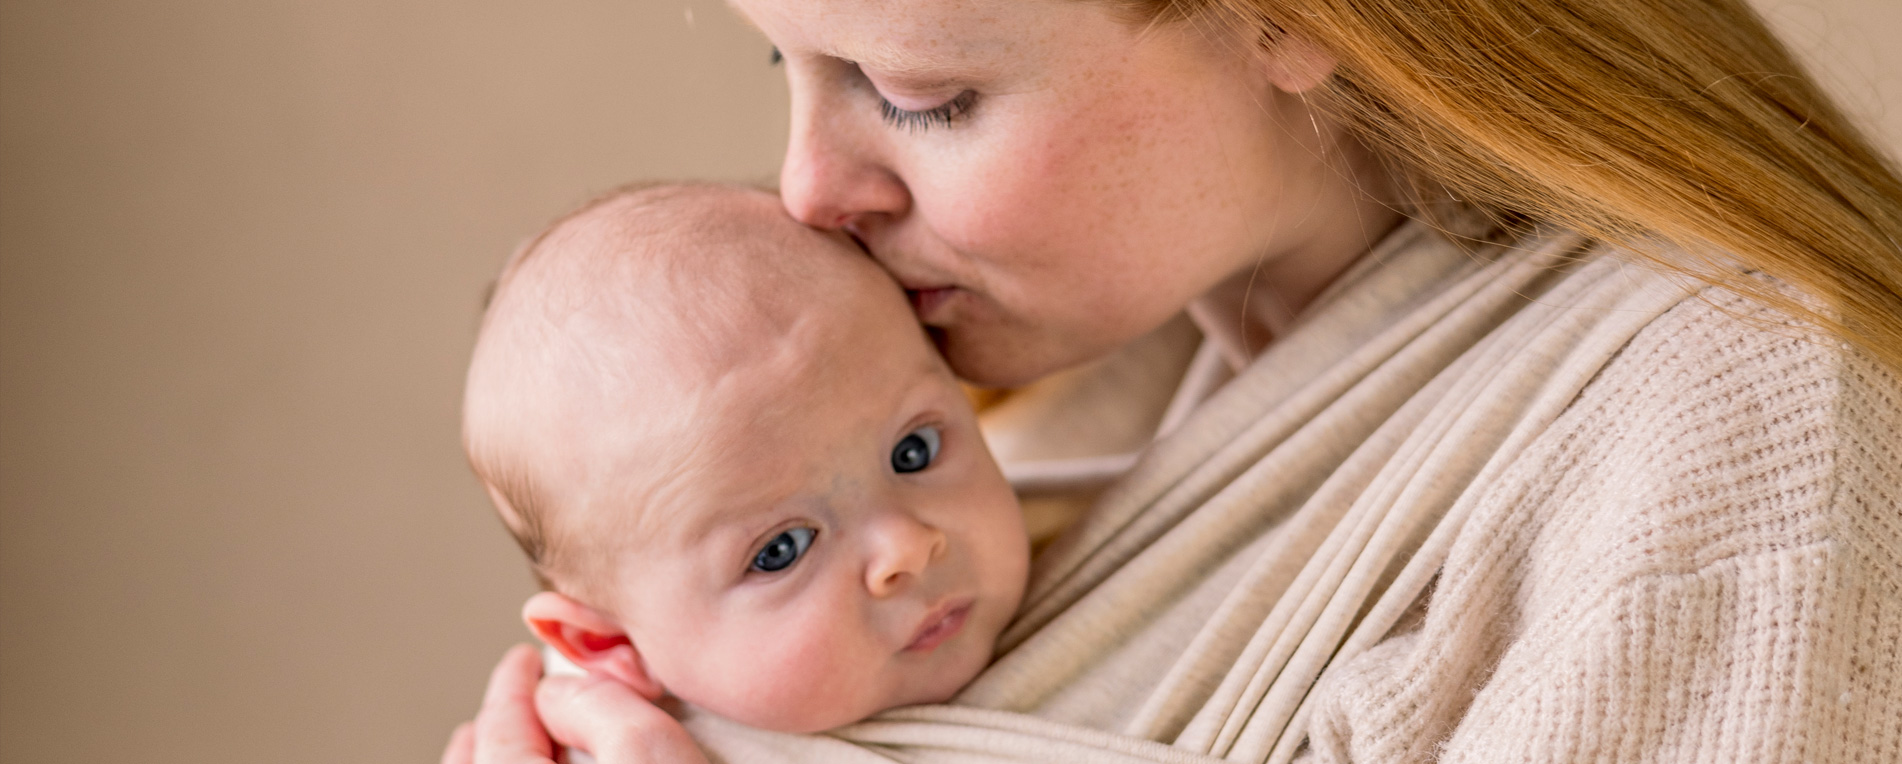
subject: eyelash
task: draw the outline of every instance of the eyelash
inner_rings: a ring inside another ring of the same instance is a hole
[[[882,97],[878,98],[881,118],[888,126],[914,131],[924,131],[935,125],[941,127],[949,127],[953,121],[966,114],[977,98],[976,91],[965,90],[944,104],[928,110],[916,111],[901,109]],[[772,46],[768,64],[776,67],[783,63],[784,58],[778,47]]]
[[[975,91],[966,90],[939,106],[928,110],[916,111],[901,109],[882,97],[878,100],[881,118],[889,126],[910,131],[924,131],[935,125],[941,127],[949,127],[953,122],[967,113],[978,97]]]

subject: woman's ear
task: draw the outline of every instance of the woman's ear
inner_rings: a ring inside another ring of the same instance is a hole
[[[657,701],[665,695],[665,690],[648,672],[640,655],[624,628],[604,613],[559,593],[544,591],[531,596],[523,607],[523,617],[530,630],[546,643],[593,676],[603,676],[619,681],[650,701]]]
[[[1304,93],[1326,82],[1333,72],[1338,63],[1332,55],[1302,38],[1285,33],[1268,42],[1262,54],[1266,73],[1270,82],[1278,89],[1291,94]]]

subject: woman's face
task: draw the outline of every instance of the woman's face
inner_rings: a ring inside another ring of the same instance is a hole
[[[905,286],[919,315],[957,372],[981,384],[1012,385],[1096,357],[1158,326],[1226,279],[1259,268],[1282,267],[1338,224],[1326,155],[1332,137],[1296,91],[1326,76],[1326,61],[1283,61],[1248,35],[1194,23],[1135,25],[1098,3],[1070,0],[733,0],[782,54],[792,94],[793,128],[781,179],[784,204],[809,226],[847,229]]]

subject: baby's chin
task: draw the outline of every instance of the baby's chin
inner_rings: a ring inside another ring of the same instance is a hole
[[[847,704],[816,701],[769,709],[707,707],[706,710],[747,726],[770,731],[797,734],[819,733],[856,723],[887,709],[911,704],[897,702],[880,704],[875,702]]]
[[[730,720],[758,729],[797,734],[817,733],[857,723],[884,711],[900,707],[948,702],[985,667],[988,657],[987,649],[980,658],[949,672],[939,672],[916,683],[903,683],[889,691],[866,696],[825,698],[811,697],[761,704],[743,703],[735,705],[687,702]]]

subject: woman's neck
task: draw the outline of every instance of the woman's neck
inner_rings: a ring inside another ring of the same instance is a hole
[[[1371,172],[1352,173],[1364,182],[1358,185],[1340,184],[1323,192],[1335,195],[1330,219],[1320,221],[1305,240],[1276,254],[1265,254],[1187,306],[1187,314],[1235,371],[1241,370],[1284,332],[1314,299],[1376,243],[1406,219],[1388,191],[1392,187],[1383,173],[1362,165]],[[1361,157],[1367,165],[1375,165],[1370,157]]]

